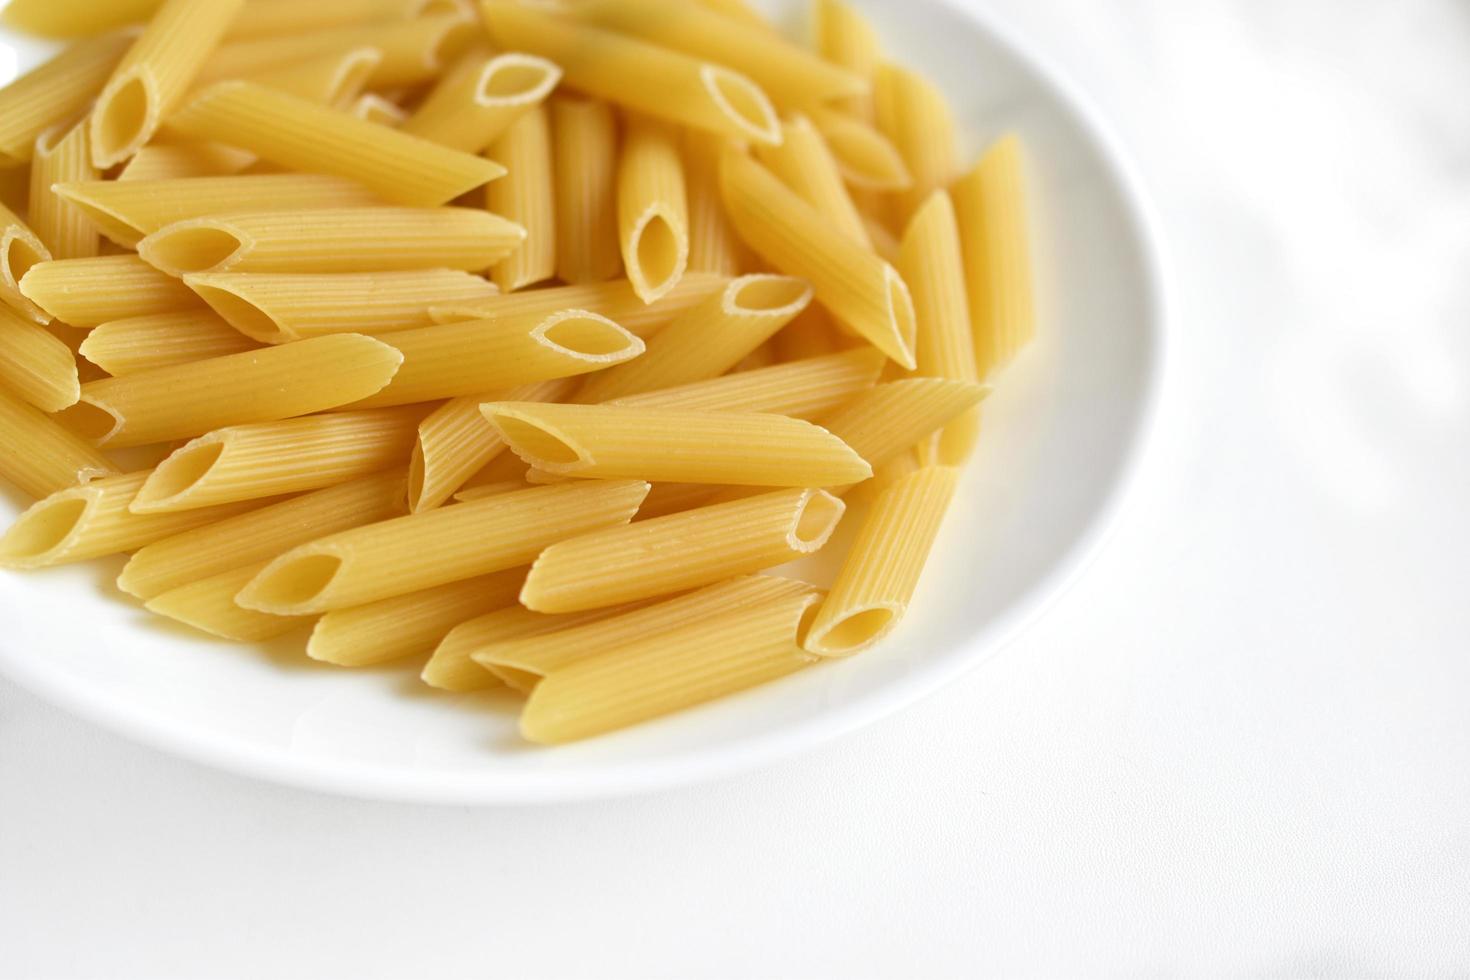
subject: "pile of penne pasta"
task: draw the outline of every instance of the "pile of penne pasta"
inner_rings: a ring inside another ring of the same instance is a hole
[[[5,17],[14,26],[69,40],[59,54],[0,92],[0,477],[35,500],[0,539],[0,567],[25,570],[127,553],[118,585],[154,612],[220,637],[252,643],[310,627],[307,655],[343,667],[425,657],[424,683],[454,693],[502,685],[527,695],[520,730],[533,742],[560,743],[634,724],[870,647],[903,618],[975,440],[987,381],[1032,337],[1033,316],[1018,142],[1001,138],[968,170],[959,163],[950,111],[931,81],[886,60],[872,27],[842,0],[816,0],[813,46],[793,43],[736,0],[14,0]],[[852,529],[826,588],[770,571],[824,549],[851,504]]]

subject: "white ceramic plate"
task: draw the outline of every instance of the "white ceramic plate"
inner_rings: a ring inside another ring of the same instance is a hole
[[[650,790],[746,769],[847,732],[904,707],[984,661],[1065,587],[1100,541],[1138,463],[1156,401],[1162,366],[1164,309],[1158,244],[1137,186],[1096,119],[1058,75],[1012,39],[959,8],[937,2],[865,0],[895,57],[933,74],[951,98],[963,130],[966,160],[1003,130],[1018,130],[1030,151],[1042,336],[1004,376],[985,408],[985,433],[909,619],[887,644],[860,657],[825,665],[733,699],[581,744],[551,750],[524,745],[516,735],[514,702],[500,696],[440,697],[417,684],[417,665],[354,672],[314,665],[301,654],[299,636],[267,650],[217,643],[154,619],[121,597],[112,584],[122,560],[27,575],[0,573],[0,669],[44,697],[130,737],[209,764],[298,786],[369,797],[442,803],[522,803],[595,797]],[[0,33],[0,82],[11,59],[28,68],[45,49]],[[807,5],[800,0],[770,0],[769,11],[799,23]],[[0,516],[7,520],[23,502],[12,493],[0,501]]]

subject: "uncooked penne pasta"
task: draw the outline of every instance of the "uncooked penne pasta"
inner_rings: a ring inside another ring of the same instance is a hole
[[[875,80],[874,97],[878,126],[900,153],[913,180],[912,186],[899,194],[896,200],[898,223],[905,223],[914,210],[937,188],[945,187],[958,173],[956,142],[953,121],[947,101],[935,85],[919,73],[889,64],[880,68]]]
[[[636,38],[535,11],[508,0],[486,0],[481,5],[493,42],[501,49],[530,52],[561,66],[567,86],[674,123],[724,134],[737,139],[771,143],[780,140],[778,120],[765,92],[747,77],[716,62],[701,60]]]
[[[20,283],[21,292],[45,312],[72,326],[85,327],[116,319],[182,311],[202,307],[202,301],[180,281],[155,269],[135,255],[110,255],[94,257],[41,262],[30,268]]]
[[[234,602],[234,597],[265,564],[259,563],[229,570],[210,577],[185,584],[146,601],[144,605],[149,611],[177,621],[218,637],[239,642],[259,642],[277,637],[303,627],[310,621],[310,617],[293,617],[277,616],[243,608]]]
[[[822,419],[822,425],[841,438],[872,465],[876,466],[935,432],[978,404],[989,394],[990,387],[978,383],[935,378],[914,378],[881,384],[861,394],[830,416]]]
[[[815,23],[815,47],[824,59],[871,83],[883,62],[882,46],[877,34],[870,23],[845,0],[816,0],[813,6]],[[875,118],[872,91],[846,97],[836,102],[837,106],[861,119],[871,121]]]
[[[4,23],[20,31],[55,38],[76,37],[95,34],[125,25],[145,20],[160,6],[162,0],[112,0],[100,4],[93,0],[12,0],[0,16]],[[98,89],[106,77],[98,80]]]
[[[463,693],[497,686],[501,683],[497,676],[475,661],[471,656],[487,645],[510,640],[531,638],[605,618],[607,612],[601,611],[556,615],[536,613],[514,604],[514,595],[506,608],[495,610],[455,626],[440,642],[421,672],[421,678],[428,686],[458,693]]]
[[[482,49],[473,49],[464,54],[444,75],[402,126],[403,132],[468,153],[482,153],[528,111],[542,104],[561,79],[561,69],[546,59],[520,53],[492,54]]]
[[[552,487],[540,487],[429,511],[333,535],[299,547],[274,560],[236,598],[243,607],[285,615],[306,614],[350,607],[526,564],[549,544],[610,525],[627,524],[648,491],[648,485],[640,481],[591,481]]]
[[[339,107],[351,103],[361,94],[383,59],[381,52],[370,45],[340,51],[333,51],[251,76],[250,80],[315,103]]]
[[[426,141],[250,82],[233,81],[210,86],[170,119],[170,127],[195,139],[225,141],[292,169],[352,178],[391,202],[411,206],[439,206],[504,174],[499,164]]]
[[[177,222],[214,215],[253,212],[295,212],[370,207],[384,203],[363,186],[345,178],[306,174],[265,174],[151,179],[127,179],[64,183],[55,189],[60,196],[80,208],[108,238],[128,248],[136,248],[143,238]],[[187,147],[151,147],[147,150],[187,150]]]
[[[425,412],[417,408],[334,413],[220,429],[188,442],[158,464],[130,506],[139,513],[189,509],[320,489],[379,472],[402,462],[415,441],[417,425]]]
[[[226,321],[252,339],[274,344],[327,335],[363,331],[385,333],[430,326],[429,307],[438,302],[471,301],[495,295],[495,288],[481,277],[457,270],[430,269],[389,272],[317,274],[255,273],[192,273],[184,276],[184,283]]]
[[[754,10],[743,0],[697,0],[704,6],[725,16],[739,21],[745,24],[771,30],[771,25],[761,14]]]
[[[550,101],[553,158],[552,167],[555,189],[557,276],[570,284],[603,282],[617,276],[622,269],[617,216],[618,127],[615,115],[608,103],[584,98],[560,97]]]
[[[69,430],[56,423],[53,418],[0,388],[0,476],[27,494],[38,499],[63,489],[116,473],[116,469],[111,462]]]
[[[982,379],[1011,360],[1035,335],[1035,313],[1020,140],[1011,135],[994,145],[971,172],[953,185],[952,192],[960,231],[978,372]]]
[[[847,656],[868,648],[889,634],[903,617],[912,598],[957,484],[958,470],[947,467],[927,467],[897,481],[878,496],[866,518],[827,598],[823,602],[803,641],[805,650],[821,656]]]
[[[870,347],[802,360],[680,386],[619,398],[614,404],[708,411],[770,413],[809,419],[837,408],[875,384],[886,361],[882,353]]]
[[[10,308],[0,304],[0,385],[44,411],[56,412],[76,403],[80,390],[76,363],[71,349],[45,328],[22,316]]]
[[[901,191],[913,186],[914,179],[901,153],[886,136],[871,125],[856,117],[829,108],[813,106],[806,109],[805,113],[825,140],[844,178],[852,187],[872,191]]]
[[[817,659],[804,653],[798,643],[802,627],[820,595],[813,590],[685,624],[680,628],[637,640],[553,672],[535,686],[520,719],[522,737],[539,744],[559,744],[611,731],[723,697],[788,675],[811,666]]]
[[[687,268],[689,251],[689,219],[686,189],[675,130],[646,118],[630,118],[625,128],[618,169],[617,205],[620,248],[625,269],[636,293],[646,303],[653,303],[675,286]]]
[[[865,230],[874,250],[879,257],[893,264],[897,263],[899,255],[900,243],[898,239],[889,228],[872,216],[864,215],[863,219]]]
[[[733,276],[746,266],[748,257],[726,214],[720,191],[719,178],[720,159],[731,144],[727,137],[686,129],[683,141],[683,155],[689,216],[689,270]]]
[[[819,301],[838,318],[902,366],[911,369],[916,365],[913,352],[915,331],[914,313],[908,287],[895,269],[823,219],[822,215],[757,162],[733,153],[724,158],[721,175],[723,195],[731,220],[746,243],[782,272],[810,280]]]
[[[169,112],[181,101],[241,8],[245,0],[165,0],[115,69],[99,96],[89,119],[89,139],[93,163],[100,171],[127,159],[151,139]]]
[[[345,667],[362,667],[432,653],[441,640],[455,627],[478,616],[514,604],[525,577],[526,568],[515,568],[328,613],[319,618],[307,646],[307,654],[315,660]]]
[[[634,478],[654,481],[753,486],[835,486],[868,479],[872,468],[839,439],[814,424],[780,415],[698,411],[630,406],[498,402],[483,405],[484,416],[497,427],[513,451],[534,468],[558,475],[593,479]]]
[[[383,407],[468,395],[510,386],[575,376],[609,367],[640,355],[645,350],[643,342],[607,318],[572,309],[550,315],[472,321],[391,333],[386,337],[403,356],[404,364],[388,387],[353,407]]]
[[[409,114],[394,103],[373,93],[369,93],[356,99],[347,111],[355,117],[374,124],[396,128],[400,127],[409,119]]]
[[[261,345],[242,334],[206,308],[170,314],[162,314],[116,320],[101,324],[89,331],[80,345],[78,353],[110,375],[118,377],[169,365],[186,363],[258,349]]]
[[[578,401],[592,403],[714,378],[727,372],[797,316],[811,302],[812,290],[804,280],[778,275],[757,274],[734,279],[722,290],[679,317],[648,341],[645,355],[591,377],[579,392]]]
[[[83,211],[57,194],[52,188],[59,183],[96,179],[97,172],[91,163],[86,126],[80,123],[69,127],[59,127],[45,131],[38,138],[32,163],[28,213],[30,226],[55,259],[82,258],[98,255],[100,243],[96,228]]]
[[[191,142],[176,144],[153,144],[142,147],[119,172],[117,182],[123,183],[217,177],[236,175],[257,162],[258,158],[253,154],[218,142]],[[111,237],[100,222],[99,228],[105,236]]]
[[[0,202],[0,302],[29,319],[39,323],[46,323],[50,318],[45,310],[24,294],[21,282],[34,267],[50,262],[52,255],[36,234],[16,215]]]
[[[534,563],[521,594],[521,603],[534,611],[557,613],[600,608],[683,591],[775,567],[822,549],[846,510],[841,500],[821,490],[795,489],[767,493],[584,535],[549,546]]]
[[[325,410],[359,400],[384,386],[397,370],[403,355],[384,343],[362,335],[344,334],[156,369],[120,378],[105,379],[82,385],[81,402],[62,413],[62,420],[99,445],[120,448],[196,436],[225,426],[274,421]]]
[[[871,246],[864,222],[845,184],[836,163],[822,136],[804,115],[797,115],[783,125],[783,142],[777,147],[757,147],[757,158],[788,187],[814,208],[835,227],[864,246]]]
[[[544,106],[536,105],[525,112],[498,137],[487,152],[487,156],[507,169],[504,177],[489,184],[486,189],[486,205],[491,212],[503,215],[523,229],[524,235],[518,246],[494,266],[490,275],[502,292],[510,293],[555,276],[557,250],[549,117]]]
[[[80,41],[64,49],[54,58],[0,89],[0,169],[17,166],[31,159],[37,137],[51,127],[71,121],[86,110],[106,82],[136,37],[136,32],[121,31]],[[17,4],[13,3],[5,11],[7,18],[16,12]],[[46,5],[54,0],[40,0]],[[32,4],[38,12],[42,7]]]
[[[498,296],[471,304],[444,304],[431,307],[430,314],[439,324],[479,319],[496,319],[537,315],[545,316],[564,310],[582,310],[605,316],[636,336],[647,337],[724,286],[727,280],[723,277],[708,273],[686,273],[674,287],[655,303],[644,304],[627,280],[538,289]]]

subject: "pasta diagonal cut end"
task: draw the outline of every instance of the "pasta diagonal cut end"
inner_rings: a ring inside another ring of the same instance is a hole
[[[105,445],[123,428],[124,420],[119,413],[94,397],[83,393],[77,403],[56,414],[58,421],[82,437],[99,446]]]
[[[0,230],[0,293],[6,293],[16,305],[17,311],[38,322],[45,323],[51,318],[26,294],[25,277],[35,265],[52,260],[51,253],[33,232],[18,224]]]
[[[282,326],[271,313],[219,280],[210,279],[207,274],[191,273],[183,276],[185,284],[192,290],[224,320],[251,339],[268,344],[280,344],[299,339],[295,333]]]
[[[41,568],[51,564],[62,554],[84,524],[89,513],[95,506],[96,494],[82,487],[58,493],[37,502],[21,514],[0,540],[0,567],[19,569]]]
[[[543,58],[521,53],[499,54],[484,65],[473,97],[477,104],[489,108],[531,106],[542,102],[561,81],[562,71],[559,66]]]
[[[689,247],[687,231],[679,226],[680,218],[656,204],[643,214],[632,230],[628,251],[627,274],[636,294],[647,305],[662,298],[677,284],[687,267]]]
[[[157,80],[148,66],[139,64],[115,77],[99,97],[89,121],[93,163],[100,170],[106,169],[132,156],[157,127],[161,111]]]
[[[481,410],[487,421],[495,426],[513,452],[534,467],[554,473],[564,472],[571,467],[591,465],[594,461],[589,452],[568,435],[543,420],[536,420],[530,414],[517,410],[512,403],[488,403],[481,406]]]
[[[719,110],[741,133],[759,143],[775,146],[781,145],[783,138],[779,118],[769,98],[759,85],[741,73],[713,64],[703,64],[700,69],[700,80]]]
[[[903,616],[904,607],[896,603],[880,603],[850,610],[846,615],[822,628],[820,632],[808,632],[802,644],[809,652],[825,657],[844,657],[853,655],[880,642],[894,629]]]
[[[884,279],[888,321],[893,327],[893,336],[889,345],[877,344],[895,361],[909,371],[917,368],[915,353],[917,334],[917,317],[909,288],[892,264],[884,263]]]
[[[814,295],[811,285],[803,279],[775,274],[754,274],[740,277],[729,284],[722,294],[722,310],[728,315],[757,315],[774,319],[793,318],[808,306]]]
[[[841,499],[823,490],[814,489],[805,491],[798,506],[793,514],[793,519],[786,539],[794,552],[801,554],[812,554],[822,549],[834,532],[846,510],[846,505]]]
[[[344,556],[325,550],[317,550],[307,547],[280,557],[261,571],[236,597],[237,604],[247,609],[282,615],[292,615],[314,611],[315,607],[326,595],[345,564]]]
[[[218,219],[202,218],[172,224],[145,238],[138,245],[138,254],[151,265],[163,272],[178,277],[188,274],[223,271],[236,263],[253,244],[241,231]]]
[[[188,491],[205,478],[219,461],[226,448],[224,438],[217,436],[204,436],[174,452],[157,465],[129,505],[131,511],[139,514],[154,513],[181,509]]]
[[[584,310],[565,310],[551,315],[535,327],[530,334],[532,339],[566,357],[603,366],[615,365],[641,355],[646,349],[642,340],[618,324],[604,316]]]

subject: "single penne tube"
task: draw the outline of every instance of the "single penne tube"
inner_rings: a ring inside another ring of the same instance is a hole
[[[675,131],[669,126],[636,116],[627,120],[619,159],[617,189],[618,235],[623,264],[635,291],[645,303],[654,302],[674,287],[687,269],[689,248],[687,195]]]
[[[878,127],[891,141],[900,154],[913,181],[912,186],[899,194],[895,202],[897,223],[905,223],[914,210],[937,188],[946,186],[958,173],[955,127],[948,104],[942,92],[928,79],[914,71],[889,64],[880,68],[875,78],[874,97]]]
[[[825,220],[820,213],[758,163],[732,152],[724,158],[721,174],[723,195],[730,218],[745,243],[780,271],[812,282],[817,299],[836,317],[905,368],[914,368],[914,313],[908,287],[893,267]]]
[[[411,206],[439,206],[504,174],[503,168],[488,160],[453,150],[248,81],[219,82],[201,93],[170,119],[170,127],[194,139],[226,141],[291,169],[353,179],[390,202]]]
[[[244,4],[244,0],[165,0],[119,63],[100,94],[89,118],[89,139],[93,163],[101,171],[127,159],[151,139],[169,112],[182,100]]]
[[[42,498],[61,490],[116,473],[114,465],[94,448],[55,421],[52,417],[0,388],[0,476],[33,498]]]
[[[14,167],[31,160],[37,137],[50,127],[76,119],[90,105],[136,38],[136,31],[119,31],[79,41],[64,49],[55,57],[0,89],[0,168]],[[13,2],[6,12],[8,18],[17,8]]]
[[[806,116],[798,115],[783,124],[783,142],[777,147],[757,147],[757,158],[788,187],[814,208],[835,227],[864,246],[872,247],[863,219],[852,199],[834,158],[821,135]]]
[[[21,282],[35,267],[49,263],[53,257],[35,232],[7,207],[0,202],[0,302],[36,323],[47,323],[51,317],[38,304],[25,295]]]
[[[467,620],[515,603],[526,574],[525,567],[511,569],[327,613],[318,620],[306,647],[310,658],[342,667],[368,666],[411,657],[430,655],[450,630]]]
[[[552,61],[521,53],[492,54],[481,48],[467,51],[443,76],[401,127],[404,132],[467,153],[482,153],[529,110],[542,104],[561,80],[561,70]]]
[[[384,333],[430,326],[429,307],[438,302],[471,301],[495,295],[495,287],[479,276],[447,268],[381,272],[304,274],[284,273],[191,273],[184,276],[186,286],[240,332],[263,343],[280,344],[307,338],[362,331]]]
[[[257,565],[322,536],[405,515],[404,475],[401,470],[383,472],[292,498],[155,541],[136,551],[116,581],[119,589],[146,600],[189,583],[247,565]]]
[[[376,94],[370,93],[361,96],[350,105],[347,110],[352,116],[377,125],[398,128],[409,118],[409,114],[396,104]]]
[[[438,644],[421,672],[421,678],[428,686],[457,693],[463,693],[497,686],[501,683],[498,677],[472,658],[475,653],[487,645],[505,641],[530,638],[577,626],[607,616],[605,611],[552,615],[533,612],[516,605],[513,596],[506,608],[492,611],[455,626]]]
[[[859,395],[833,414],[822,419],[822,425],[841,438],[872,465],[877,466],[935,432],[976,406],[989,394],[990,387],[979,383],[936,378],[914,378],[880,384]]]
[[[804,280],[779,275],[757,274],[733,279],[726,287],[676,319],[648,341],[644,356],[590,377],[576,400],[590,404],[722,376],[797,316],[811,302],[812,289]]]
[[[629,36],[530,9],[509,0],[483,0],[481,7],[494,44],[505,50],[524,51],[548,59],[561,67],[568,87],[674,123],[759,142],[775,142],[780,139],[777,116],[766,94],[749,78],[714,61],[706,61]]]
[[[954,184],[951,190],[958,218],[978,373],[982,379],[1009,362],[1035,335],[1035,313],[1021,145],[1019,139],[1011,135],[996,143],[970,172]]]
[[[241,500],[249,500],[320,489],[385,470],[401,462],[415,442],[417,425],[424,413],[417,408],[335,413],[220,429],[190,441],[159,463],[130,506],[139,513],[189,509]]]
[[[336,106],[348,105],[361,94],[383,59],[382,53],[375,47],[364,46],[330,52],[252,75],[250,80],[318,104]]]
[[[550,102],[556,225],[557,276],[569,284],[605,282],[622,271],[617,215],[618,128],[613,108],[603,101],[574,97],[559,97]]]
[[[744,576],[638,609],[572,627],[562,627],[530,637],[498,637],[478,643],[470,658],[510,687],[527,694],[542,677],[602,653],[697,622],[788,596],[812,593],[812,587],[804,582],[771,576]]]
[[[818,661],[799,647],[799,637],[820,594],[811,591],[692,621],[676,629],[635,640],[553,672],[537,683],[520,718],[521,735],[538,744],[558,744],[598,735],[682,710],[790,675]]]
[[[110,378],[83,384],[79,402],[58,416],[80,434],[100,446],[122,448],[196,436],[226,426],[275,421],[322,411],[362,399],[386,385],[402,362],[402,354],[382,342],[361,335],[343,334],[184,364],[163,367],[119,378]]]
[[[844,443],[813,423],[778,415],[696,411],[630,406],[497,402],[484,405],[482,410],[516,454],[536,469],[563,476],[598,479],[635,478],[656,481],[751,486],[837,486],[871,477],[871,467]]]
[[[391,333],[385,337],[404,356],[404,363],[391,384],[353,407],[381,407],[462,396],[506,387],[581,375],[606,368],[640,355],[645,349],[643,342],[607,318],[579,310],[568,310],[544,316],[472,321]]]
[[[41,262],[30,268],[20,283],[21,292],[44,311],[59,320],[77,327],[93,326],[110,320],[181,311],[202,307],[202,301],[179,280],[157,270],[135,255],[110,255]]]
[[[78,207],[111,240],[128,248],[136,248],[145,237],[177,222],[223,214],[238,216],[247,212],[292,212],[300,219],[303,211],[369,208],[384,203],[360,184],[343,178],[306,174],[255,174],[148,180],[89,181],[65,183],[55,188],[58,195]],[[181,147],[152,147],[148,149],[186,149]]]
[[[44,411],[56,412],[76,403],[80,393],[77,365],[71,349],[45,328],[20,315],[9,307],[0,306],[0,385]]]
[[[740,575],[762,571],[819,551],[829,539],[846,509],[841,500],[821,490],[797,489],[767,493],[590,533],[549,546],[534,563],[521,594],[521,603],[531,610],[550,613],[572,612],[617,605],[697,588]]]
[[[416,15],[424,5],[422,0],[315,0],[311,3],[302,3],[297,0],[249,0],[248,15],[237,19],[226,35],[230,41],[282,35],[290,35],[345,26],[407,20]]]
[[[485,201],[489,210],[517,224],[523,231],[523,239],[491,269],[491,277],[502,292],[509,293],[553,277],[556,271],[556,226],[549,116],[544,106],[535,105],[518,117],[490,146],[486,155],[507,169],[506,176],[487,185]]]
[[[806,651],[825,657],[852,655],[877,643],[897,626],[908,608],[957,485],[958,470],[948,467],[927,467],[896,481],[878,496],[866,518],[827,598],[823,601],[802,642]]]
[[[500,397],[515,401],[556,401],[568,394],[573,384],[569,379],[557,379],[512,388],[500,393],[464,396],[447,401],[419,424],[410,458],[409,501],[412,512],[432,509],[449,500],[467,481],[507,447],[497,429],[487,423],[480,410],[480,404]]]
[[[258,349],[263,346],[244,335],[206,308],[169,314],[161,314],[117,320],[101,324],[89,331],[80,345],[78,353],[110,375],[119,377],[169,365],[181,364]]]
[[[780,105],[801,105],[861,94],[870,90],[871,82],[789,42],[768,30],[739,22],[685,0],[587,0],[575,7],[577,16],[602,27],[702,59],[707,59],[745,74]]]
[[[159,514],[133,514],[128,506],[147,477],[149,470],[107,477],[57,491],[24,511],[0,538],[0,568],[30,569],[80,561],[134,550],[152,542],[232,516],[258,506],[257,502],[236,503],[191,511]]]
[[[689,270],[711,272],[728,276],[736,276],[747,263],[745,250],[728,219],[720,193],[719,176],[720,159],[732,143],[727,137],[686,129],[683,140],[683,156],[689,217]]]
[[[329,536],[294,549],[274,560],[236,598],[243,607],[284,615],[306,614],[350,607],[526,564],[548,545],[599,528],[626,523],[636,511],[649,487],[641,481],[592,481],[553,487],[540,487],[420,513]]]
[[[438,324],[483,319],[500,319],[538,315],[544,316],[570,309],[582,310],[607,317],[638,337],[647,337],[724,286],[727,278],[709,273],[686,273],[675,286],[656,302],[645,304],[627,280],[545,288],[498,296],[467,304],[442,304],[431,307],[430,315]]]
[[[233,601],[235,596],[264,566],[264,562],[233,569],[180,586],[149,599],[143,604],[149,611],[218,637],[239,642],[260,642],[280,636],[303,627],[310,622],[310,617],[278,616],[242,608]]]
[[[813,106],[805,108],[805,113],[825,140],[843,177],[852,187],[872,191],[902,191],[913,186],[914,179],[902,154],[882,132],[860,118],[828,108]]]
[[[143,147],[130,159],[117,176],[117,182],[126,184],[134,182],[191,179],[237,175],[257,162],[258,158],[253,154],[219,142],[191,142],[178,144],[151,144]],[[99,221],[99,228],[107,238],[111,236]]]
[[[833,410],[874,385],[887,361],[880,351],[872,348],[861,348],[729,375],[705,381],[628,396],[616,400],[615,404],[645,407],[679,408],[688,410],[769,413],[809,419]]]
[[[845,0],[816,0],[813,6],[814,19],[815,48],[824,59],[871,83],[883,62],[882,44],[877,33],[868,20]],[[835,105],[859,118],[871,121],[874,117],[873,97],[871,91],[835,100]]]
[[[91,162],[86,127],[81,123],[71,126],[62,126],[47,130],[38,137],[31,168],[28,213],[30,225],[54,259],[82,258],[94,256],[99,253],[100,241],[96,228],[83,211],[56,193],[53,188],[58,183],[93,180],[98,174]]]

